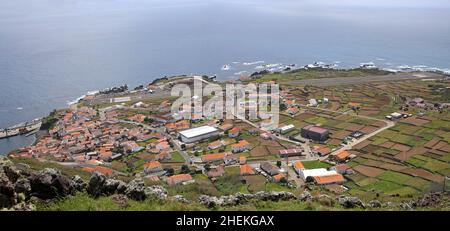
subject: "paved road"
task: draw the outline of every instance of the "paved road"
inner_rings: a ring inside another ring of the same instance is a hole
[[[160,89],[156,90],[152,93],[146,92],[141,92],[137,94],[134,94],[130,95],[130,92],[119,93],[115,93],[100,95],[97,96],[93,99],[87,102],[87,104],[91,106],[96,105],[103,104],[107,104],[111,103],[114,98],[123,97],[130,97],[130,101],[139,101],[165,97],[170,97],[170,91],[168,91],[158,90]]]
[[[343,146],[342,148],[338,149],[331,153],[331,154],[338,153],[341,151],[345,150],[349,150],[351,149],[358,144],[376,135],[381,132],[394,126],[395,126],[395,123],[391,121],[383,121],[387,123],[387,125],[371,133],[364,135],[363,137],[349,143]]]
[[[397,81],[402,80],[418,79],[435,78],[443,78],[443,75],[435,73],[422,72],[416,73],[418,72],[414,72],[408,73],[403,72],[399,73],[384,75],[373,76],[351,77],[342,77],[330,78],[312,79],[294,80],[287,83],[291,84],[304,85],[309,85],[321,87],[340,85],[348,85],[364,83],[377,82]]]

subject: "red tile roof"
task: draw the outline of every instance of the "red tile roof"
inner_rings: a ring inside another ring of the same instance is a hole
[[[294,164],[294,168],[297,169],[305,169],[305,168],[301,161],[295,161]]]
[[[145,169],[146,168],[151,169],[159,168],[161,167],[161,163],[158,161],[151,161],[144,164]]]
[[[244,164],[240,166],[240,175],[253,175],[255,174],[252,168],[249,164]]]
[[[340,152],[333,155],[336,159],[340,160],[344,160],[345,159],[349,156],[350,156],[350,153],[346,150],[344,150]]]
[[[201,156],[202,161],[205,162],[217,160],[223,159],[227,154],[228,153],[215,153],[213,154],[208,154]]]
[[[319,184],[323,184],[340,183],[344,183],[345,181],[344,177],[340,174],[333,174],[331,175],[317,176],[313,177],[316,183]]]
[[[172,185],[188,181],[192,180],[192,176],[188,174],[177,174],[179,175],[174,175],[167,178],[167,181],[169,185]]]

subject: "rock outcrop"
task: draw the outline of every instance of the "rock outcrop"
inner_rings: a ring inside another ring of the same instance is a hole
[[[140,201],[145,200],[146,196],[145,189],[145,184],[142,178],[136,178],[129,182],[125,191],[125,195],[129,198],[131,199]]]
[[[340,204],[346,208],[353,208],[358,207],[365,208],[365,206],[363,202],[358,198],[357,197],[345,196],[343,195],[338,198],[339,205]]]
[[[91,176],[87,188],[88,195],[89,194],[94,197],[99,197],[101,194],[102,196],[103,189],[106,181],[106,177],[102,174],[98,172],[94,172]]]
[[[150,186],[145,188],[144,192],[145,192],[146,197],[150,197],[153,196],[158,199],[162,200],[166,200],[168,196],[167,190],[163,187],[158,185],[153,185],[155,186]]]
[[[76,191],[82,192],[86,190],[87,184],[79,175],[75,175],[72,179],[72,185]]]
[[[57,198],[61,198],[74,193],[74,188],[72,182],[72,180],[57,170],[49,168],[44,169],[40,171],[33,172],[27,164],[22,164],[14,165],[7,157],[0,157],[0,208],[11,210],[22,210],[27,211],[36,209],[35,207],[27,202],[31,198],[37,198],[41,200],[45,200]]]
[[[180,202],[186,204],[191,204],[192,202],[184,197],[185,196],[180,195],[176,195],[172,197],[174,201]]]
[[[69,177],[63,175],[57,170],[51,168],[47,168],[36,173],[32,173],[29,178],[31,187],[31,195],[43,199],[52,199],[58,197],[64,197],[71,194],[75,192],[74,188]]]

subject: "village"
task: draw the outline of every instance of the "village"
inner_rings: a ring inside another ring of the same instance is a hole
[[[168,96],[167,89],[178,83],[192,84],[193,79],[185,76],[146,85],[143,89],[103,95],[89,95],[70,108],[57,111],[56,121],[45,136],[40,137],[34,144],[11,153],[10,157],[39,159],[73,167],[89,173],[99,172],[110,177],[142,176],[152,184],[165,184],[179,187],[195,185],[207,192],[211,185],[221,193],[231,193],[226,187],[239,192],[255,192],[261,190],[294,190],[313,186],[335,194],[349,193],[353,195],[366,196],[382,193],[405,196],[440,187],[450,172],[449,156],[450,150],[448,104],[431,101],[415,95],[401,97],[397,89],[402,89],[408,82],[385,86],[381,83],[368,83],[357,86],[339,86],[325,87],[303,86],[284,84],[280,93],[280,124],[270,130],[260,128],[258,124],[267,122],[267,118],[250,119],[237,116],[233,119],[223,119],[207,118],[200,114],[190,113],[189,119],[171,114],[171,108],[174,98]],[[414,137],[410,132],[419,132]],[[436,132],[436,136],[427,135]],[[266,82],[274,83],[276,79]]]

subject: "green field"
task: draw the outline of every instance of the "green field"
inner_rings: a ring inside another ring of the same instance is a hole
[[[449,174],[450,167],[450,163],[449,163],[432,158],[425,156],[419,155],[415,155],[407,160],[407,162],[417,167],[420,167],[429,171],[441,173],[442,175],[446,175]]]
[[[185,161],[185,160],[181,154],[177,151],[171,153],[172,158],[170,160],[166,161],[163,162],[174,163],[184,163]]]
[[[318,161],[305,161],[303,162],[302,162],[306,170],[307,169],[311,169],[322,168],[327,168],[332,166],[330,164]]]

